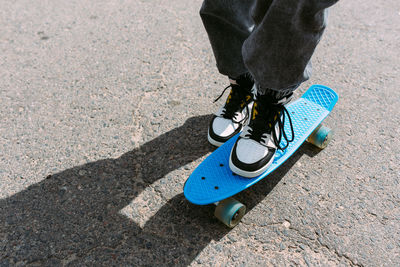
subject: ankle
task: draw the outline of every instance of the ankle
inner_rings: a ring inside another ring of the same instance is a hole
[[[245,73],[241,75],[240,74],[237,78],[229,76],[228,75],[230,83],[234,85],[238,85],[250,91],[252,88],[254,84],[254,81],[250,73]]]

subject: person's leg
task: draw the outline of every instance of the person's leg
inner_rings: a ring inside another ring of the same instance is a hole
[[[200,11],[200,15],[209,38],[210,42],[216,61],[218,70],[222,74],[232,78],[236,78],[248,72],[246,67],[243,62],[242,51],[243,42],[248,38],[254,27],[254,23],[250,14],[250,10],[256,0],[204,0]]]
[[[310,60],[326,26],[327,7],[328,8],[339,0],[258,0],[252,12],[252,16],[255,23],[254,31],[251,34],[245,41],[242,47],[242,52],[245,65],[255,80],[260,93],[270,90],[289,93],[295,89],[303,82],[308,79],[311,73],[311,69]]]
[[[221,74],[229,76],[230,80],[230,94],[222,107],[213,116],[208,129],[208,139],[210,143],[216,146],[220,146],[230,138],[241,131],[243,126],[247,121],[253,98],[251,91],[254,83],[244,64],[242,54],[242,46],[244,41],[249,35],[254,27],[254,23],[250,15],[250,9],[255,0],[205,0],[200,10],[200,14],[211,44],[216,61],[218,70]]]
[[[310,59],[320,39],[325,28],[327,8],[339,0],[258,0],[253,11],[253,17],[256,25],[254,30],[244,43],[242,50],[245,64],[255,81],[257,89],[257,98],[253,106],[250,123],[246,126],[232,149],[230,160],[230,167],[234,173],[247,177],[256,177],[265,171],[273,161],[277,149],[285,150],[289,142],[293,141],[294,137],[293,128],[291,133],[284,133],[283,116],[287,116],[286,121],[291,119],[285,108],[285,104],[289,102],[294,91],[303,81],[307,80],[310,74]],[[285,145],[281,147],[280,142],[283,138]]]

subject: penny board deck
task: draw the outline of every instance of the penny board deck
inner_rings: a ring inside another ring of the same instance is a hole
[[[328,115],[338,100],[338,95],[331,88],[321,85],[312,85],[299,99],[291,103],[286,107],[291,117],[295,134],[295,138],[284,151],[278,150],[273,162],[266,172],[254,178],[247,178],[234,174],[229,167],[229,158],[231,150],[240,133],[233,137],[217,149],[202,162],[193,172],[187,180],[184,187],[184,196],[191,202],[198,205],[205,205],[217,202],[232,196],[251,186],[267,176],[282,164],[293,154]],[[291,134],[289,121],[286,117],[284,127],[289,139],[291,139]],[[286,145],[283,140],[280,145]]]

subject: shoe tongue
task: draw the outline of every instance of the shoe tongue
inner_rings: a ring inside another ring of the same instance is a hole
[[[242,95],[246,92],[245,88],[240,85],[236,84],[231,84],[231,86],[232,90],[231,90],[233,94],[237,95],[239,95],[237,94]]]
[[[267,123],[269,123],[269,121],[274,114],[273,114],[275,111],[275,107],[273,107],[273,103],[270,101],[266,101],[262,99],[257,99],[257,103],[254,108],[256,109],[257,113],[256,118],[256,122],[254,122],[258,125],[263,125]]]

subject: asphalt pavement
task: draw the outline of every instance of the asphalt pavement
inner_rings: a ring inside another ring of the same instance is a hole
[[[229,230],[213,216],[213,206],[197,206],[186,202],[182,190],[184,182],[197,165],[215,149],[207,143],[207,128],[211,114],[222,104],[212,102],[227,84],[227,79],[217,72],[213,55],[198,13],[202,0],[124,0],[16,1],[0,0],[0,266],[306,266],[400,266],[400,89],[400,4],[399,0],[341,1],[331,9],[327,30],[313,58],[314,75],[295,92],[298,97],[312,84],[324,84],[338,92],[340,100],[324,124],[335,130],[334,140],[323,152],[306,143],[282,166],[270,176],[237,196],[249,209],[238,227]]]

